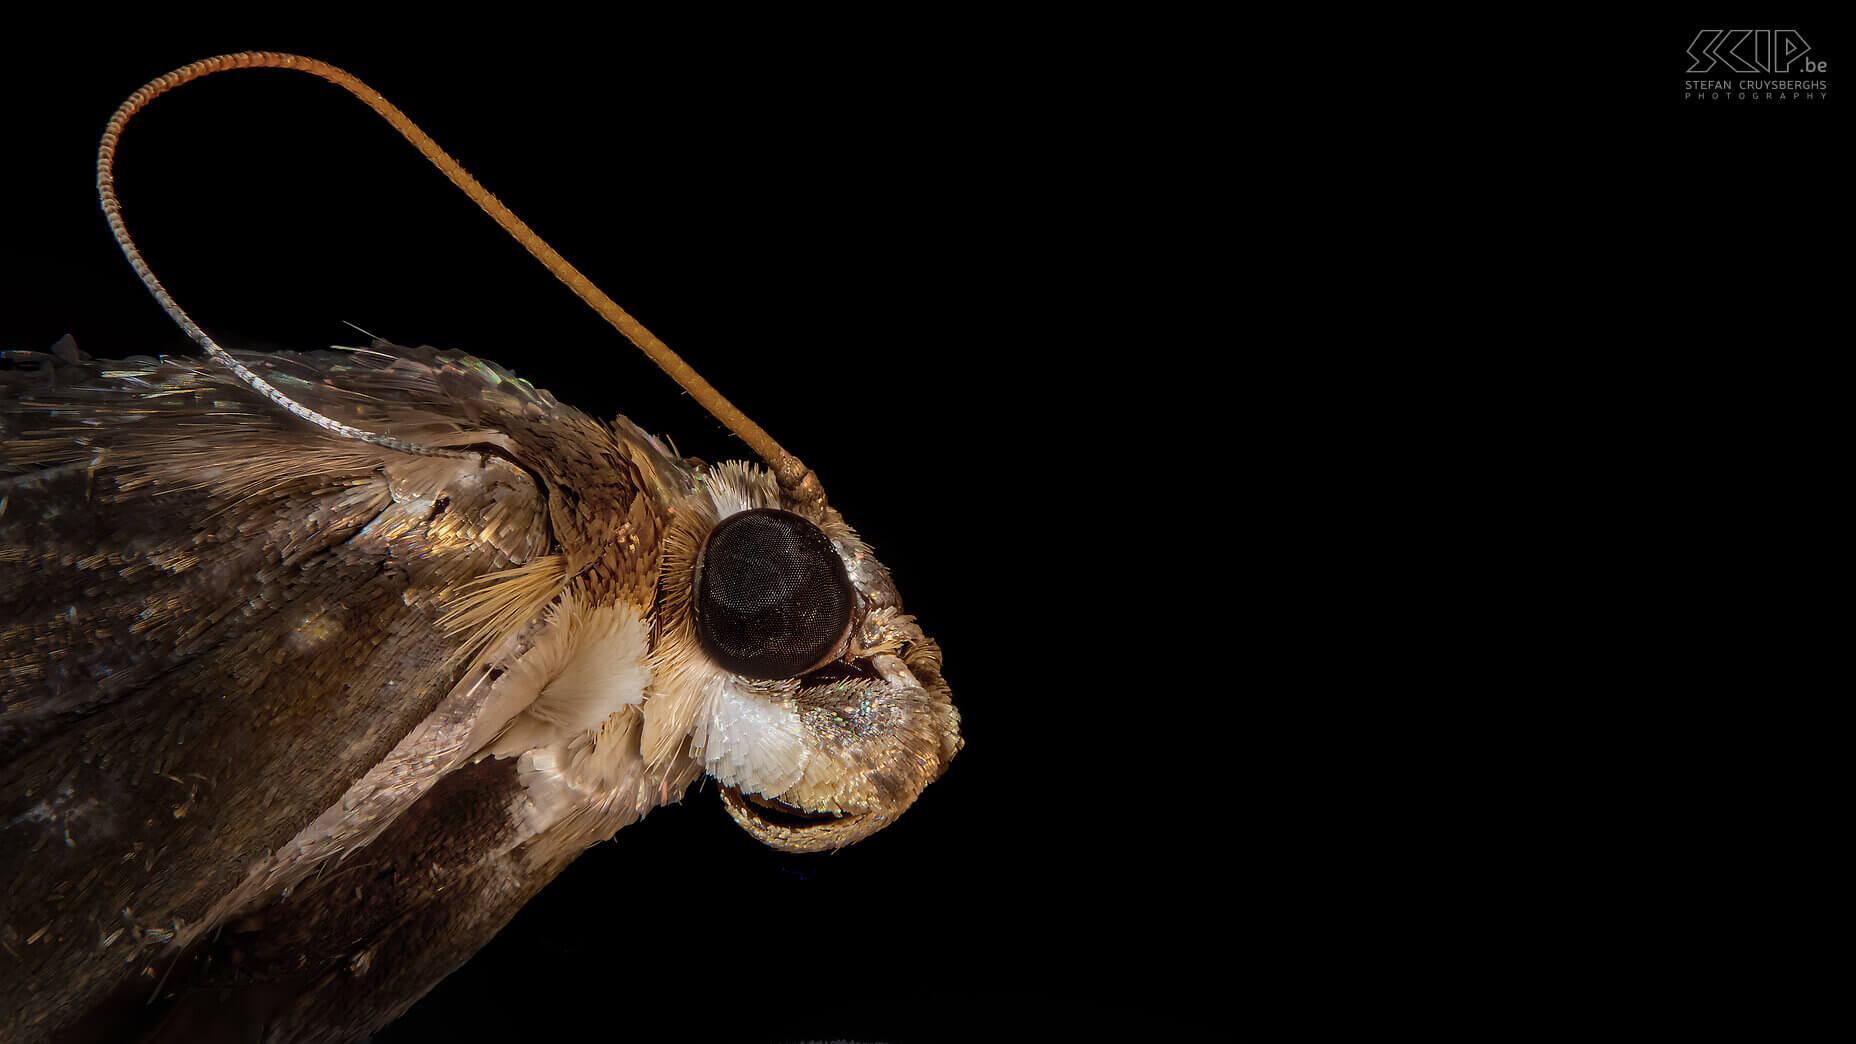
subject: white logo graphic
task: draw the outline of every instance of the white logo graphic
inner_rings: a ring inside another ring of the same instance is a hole
[[[1686,50],[1693,62],[1688,73],[1705,73],[1715,70],[1718,64],[1735,73],[1790,73],[1797,62],[1802,72],[1824,72],[1829,64],[1804,57],[1812,47],[1796,29],[1703,29]]]

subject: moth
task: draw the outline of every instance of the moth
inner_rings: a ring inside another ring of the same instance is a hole
[[[523,904],[585,849],[709,778],[740,827],[769,846],[792,852],[836,850],[894,822],[946,768],[963,743],[934,642],[905,610],[887,571],[831,504],[817,478],[528,231],[373,90],[335,67],[297,56],[247,53],[200,61],[138,90],[111,121],[98,163],[104,211],[137,273],[209,357],[93,360],[70,344],[12,353],[0,377],[0,615],[0,1038],[26,1041],[148,1033],[146,1039],[353,1039],[388,1023],[491,938]],[[377,110],[759,454],[763,463],[694,461],[624,419],[592,419],[493,363],[456,352],[384,344],[269,356],[225,352],[178,307],[130,242],[113,187],[113,157],[126,121],[159,94],[211,72],[254,66],[302,69],[346,87]]]

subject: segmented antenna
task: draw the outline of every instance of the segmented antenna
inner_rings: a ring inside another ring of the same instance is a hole
[[[450,180],[577,295],[651,359],[721,423],[740,438],[774,469],[782,488],[813,514],[823,513],[824,495],[816,475],[717,391],[673,351],[602,292],[481,185],[406,116],[371,87],[340,68],[307,57],[273,52],[239,52],[198,61],[150,81],[124,101],[107,124],[98,153],[98,191],[108,224],[130,264],[170,317],[214,358],[260,394],[291,413],[336,434],[411,454],[430,456],[458,456],[457,449],[434,449],[343,424],[296,403],[217,345],[174,301],[142,258],[125,227],[114,188],[113,164],[119,138],[128,120],[153,99],[182,84],[229,68],[291,68],[317,76],[346,89],[394,127]]]

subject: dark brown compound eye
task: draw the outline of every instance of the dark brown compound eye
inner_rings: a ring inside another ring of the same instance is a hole
[[[826,535],[810,522],[790,512],[761,508],[737,513],[721,521],[709,535],[698,562],[695,586],[695,623],[703,649],[719,665],[742,676],[761,679],[788,679],[816,667],[836,650],[848,632],[855,594],[845,567]]]

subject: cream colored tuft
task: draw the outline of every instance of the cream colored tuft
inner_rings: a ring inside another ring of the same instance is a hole
[[[802,777],[807,759],[804,725],[789,694],[756,690],[720,672],[706,680],[705,714],[694,721],[690,736],[690,754],[702,762],[706,772],[720,782],[750,792],[773,796],[783,793]]]
[[[777,482],[772,473],[766,469],[744,461],[732,460],[721,463],[711,468],[707,485],[718,521],[742,511],[759,508],[776,508],[781,506]]]
[[[555,554],[543,557],[525,565],[489,573],[468,585],[439,623],[450,634],[466,634],[457,654],[459,659],[477,656],[496,638],[512,632],[539,613],[560,591],[566,580],[567,562],[564,555]]]
[[[607,834],[643,814],[654,804],[649,788],[643,785],[643,765],[636,745],[641,717],[635,708],[625,707],[605,720],[596,731],[557,737],[553,743],[524,751],[517,760],[517,777],[523,788],[510,812],[520,828],[513,842],[518,844],[575,817],[584,818],[595,834]]]
[[[683,505],[664,532],[660,546],[660,592],[656,614],[661,634],[652,655],[653,686],[645,701],[641,749],[645,762],[656,770],[668,765],[683,751],[693,722],[708,713],[701,678],[691,677],[688,671],[704,662],[690,624],[693,570],[704,542],[718,520],[712,500],[700,490]]]
[[[502,700],[517,701],[532,695],[485,751],[495,756],[513,756],[595,730],[621,710],[641,704],[650,679],[648,628],[631,607],[622,603],[584,610],[572,591],[550,610],[548,627],[535,644],[497,683]]]

